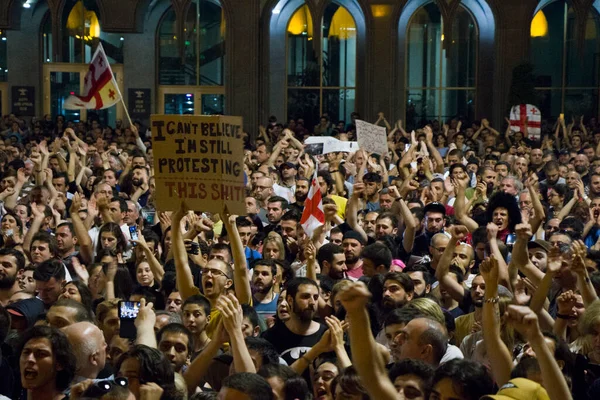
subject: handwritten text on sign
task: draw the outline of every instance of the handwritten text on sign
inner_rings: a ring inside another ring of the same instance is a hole
[[[386,128],[382,127],[360,120],[356,120],[355,122],[357,130],[357,139],[360,149],[364,150],[370,153],[378,154],[382,156],[386,154],[388,149],[387,140]]]
[[[241,135],[242,118],[223,116],[187,116],[153,115],[151,120],[158,207],[161,210],[175,210],[179,202],[173,199],[185,199],[190,208],[197,211],[221,212],[226,204],[231,214],[245,215],[245,191],[243,171],[243,141]]]

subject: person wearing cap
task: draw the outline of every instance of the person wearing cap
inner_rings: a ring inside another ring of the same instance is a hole
[[[293,201],[296,188],[297,165],[291,162],[287,161],[282,163],[279,167],[279,172],[281,178],[278,183],[273,183],[273,190],[276,196],[284,197],[290,203]]]
[[[26,299],[15,302],[6,307],[7,311],[11,314],[11,328],[19,332],[23,332],[34,325],[40,315],[45,312],[44,304],[39,298],[32,298],[30,299]]]
[[[343,237],[342,245],[344,252],[345,262],[347,269],[347,276],[353,280],[357,280],[363,275],[362,262],[360,255],[364,246],[365,246],[366,242],[362,236],[356,231],[351,230],[346,232]]]
[[[528,379],[522,378],[516,378],[511,380],[500,388],[496,395],[490,395],[482,397],[481,400],[550,400],[548,393],[544,387],[538,383]]]
[[[546,269],[548,258],[548,253],[551,248],[551,244],[545,240],[537,239],[527,243],[527,247],[529,256],[529,259],[534,266],[541,271],[545,271]]]

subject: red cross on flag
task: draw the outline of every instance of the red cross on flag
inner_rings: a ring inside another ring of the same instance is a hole
[[[69,96],[64,103],[64,109],[72,110],[77,109],[104,109],[112,106],[121,100],[121,95],[111,69],[106,55],[101,44],[99,44],[89,66],[89,69],[84,79],[84,87],[83,92],[80,96],[75,95]]]
[[[510,115],[510,127],[513,132],[521,132],[530,139],[535,140],[540,140],[541,136],[541,111],[536,107],[529,104],[523,104],[519,105],[516,105],[511,108]],[[527,133],[525,127],[527,124]]]
[[[312,237],[314,230],[319,226],[325,224],[325,217],[321,193],[317,177],[317,171],[315,170],[311,183],[307,197],[304,204],[304,208],[300,222],[304,230],[309,237]]]

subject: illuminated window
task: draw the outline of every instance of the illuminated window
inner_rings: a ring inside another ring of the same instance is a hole
[[[597,115],[599,108],[598,100],[600,64],[598,56],[600,52],[600,42],[598,38],[598,29],[600,29],[600,21],[597,7],[600,2],[596,1],[595,6],[587,16],[583,49],[581,53],[577,38],[575,13],[569,1],[558,0],[543,2],[533,18],[531,26],[531,57],[536,77],[536,92],[538,96],[538,104],[544,116],[558,117],[560,113],[565,113],[569,119],[575,115]]]
[[[334,125],[339,121],[350,121],[350,114],[355,111],[356,81],[357,26],[353,17],[347,9],[338,3],[332,2],[326,7],[321,27],[321,58],[316,55],[313,45],[315,33],[309,8],[305,5],[297,9],[290,19],[287,28],[286,54],[287,88],[287,118],[303,118],[308,129],[318,124],[320,115],[327,114]]]
[[[193,0],[188,10],[184,28],[184,38],[177,38],[175,12],[172,7],[166,12],[159,26],[158,34],[159,60],[159,85],[223,86],[224,82],[225,48],[225,27],[224,13],[218,0]],[[180,40],[184,42],[183,56],[180,51]]]
[[[410,19],[407,30],[406,51],[407,92],[406,123],[409,129],[422,126],[427,120],[445,120],[461,115],[473,120],[475,111],[476,65],[478,46],[478,29],[473,17],[468,10],[461,5],[454,18],[451,42],[444,49],[443,20],[439,7],[433,2],[429,2],[416,10]]]
[[[55,59],[52,40],[52,21],[49,11],[41,28],[43,51],[43,62],[89,63],[99,43],[101,43],[111,63],[123,63],[123,41],[120,35],[102,32],[100,22],[98,18],[99,11],[95,1],[91,0],[66,0],[61,20],[62,24],[59,43],[61,52],[61,59]]]

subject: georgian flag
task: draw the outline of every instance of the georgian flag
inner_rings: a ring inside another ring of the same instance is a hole
[[[100,43],[92,59],[87,73],[84,79],[84,89],[82,95],[72,95],[67,98],[64,103],[63,108],[68,110],[87,109],[102,109],[107,108],[121,101],[121,96],[107,57]]]
[[[511,108],[510,115],[510,127],[512,132],[521,132],[530,139],[535,140],[540,140],[541,136],[541,111],[536,107],[529,104],[523,104],[519,105],[516,105]],[[527,120],[527,132],[525,132],[525,128],[526,118]]]
[[[319,226],[325,224],[325,217],[321,193],[318,182],[316,168],[312,179],[307,197],[304,204],[304,208],[300,222],[304,230],[309,237],[312,237],[314,230]]]

